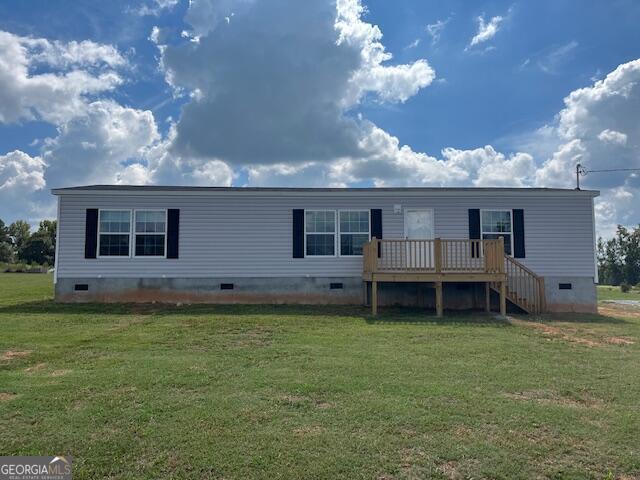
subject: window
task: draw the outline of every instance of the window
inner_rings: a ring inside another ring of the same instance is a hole
[[[336,211],[315,211],[309,210],[305,212],[305,240],[306,246],[305,248],[306,256],[335,256]]]
[[[482,239],[497,239],[500,237],[504,237],[504,246],[506,254],[511,255],[512,251],[513,232],[512,231],[512,214],[511,210],[481,210],[481,227]]]
[[[166,210],[137,210],[135,213],[135,256],[146,256],[165,257],[166,228]]]
[[[363,211],[343,211],[339,212],[340,251],[340,256],[362,256],[363,245],[369,241],[370,233],[369,211],[365,210]]]
[[[100,210],[99,215],[99,257],[128,257],[130,253],[131,212],[128,210]]]

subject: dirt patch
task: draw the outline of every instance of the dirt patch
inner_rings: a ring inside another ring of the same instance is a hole
[[[37,364],[32,366],[25,369],[25,372],[32,373],[41,370],[46,367],[46,363],[39,363]]]
[[[58,377],[63,376],[68,374],[71,370],[68,370],[63,369],[59,370],[56,370],[51,373],[51,376],[54,377]]]
[[[604,342],[614,345],[628,345],[635,344],[635,341],[627,337],[607,337]]]
[[[321,410],[325,410],[330,409],[334,407],[332,403],[327,402],[319,401],[321,402],[316,402],[316,407]]]
[[[8,401],[13,399],[17,397],[18,395],[14,393],[8,392],[0,392],[0,401]]]
[[[533,390],[531,391],[527,391],[511,393],[505,393],[504,396],[509,399],[521,401],[530,401],[545,405],[556,405],[574,408],[601,408],[604,403],[600,400],[592,397],[586,396],[579,398],[570,397],[561,395],[555,392],[540,390]]]
[[[557,338],[567,342],[583,345],[589,347],[600,347],[606,345],[602,342],[577,336],[578,330],[574,328],[561,328],[541,323],[520,320],[510,317],[507,318],[512,325],[525,327],[534,329],[538,331],[543,335],[549,337]]]
[[[456,437],[461,438],[467,438],[471,436],[473,431],[471,429],[464,425],[459,425],[454,428],[453,432]]]
[[[600,315],[612,317],[625,318],[636,319],[640,319],[640,308],[633,306],[628,305],[614,304],[607,303],[605,304],[600,304],[598,307],[598,312]]]
[[[309,403],[311,399],[305,396],[289,395],[285,395],[280,397],[281,403],[287,404],[293,406],[298,406]]]
[[[9,350],[5,352],[2,355],[1,359],[4,361],[9,361],[18,358],[24,358],[30,355],[32,351],[15,351]]]
[[[447,479],[455,479],[455,480],[464,478],[462,474],[458,470],[456,462],[450,461],[445,463],[438,466],[437,470],[444,475]]]
[[[293,430],[294,435],[299,436],[304,436],[317,435],[325,432],[325,428],[321,426],[317,425],[311,426],[305,426],[297,428]]]
[[[227,347],[233,348],[264,347],[268,346],[272,343],[273,337],[273,330],[268,327],[257,327],[253,329],[233,334],[227,343]]]
[[[403,478],[427,478],[426,471],[424,464],[426,458],[426,453],[421,448],[408,448],[401,451],[400,466],[401,470],[403,473]]]

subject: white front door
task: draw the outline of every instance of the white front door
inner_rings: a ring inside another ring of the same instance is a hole
[[[434,214],[433,209],[405,209],[404,226],[404,234],[406,239],[434,239]]]
[[[406,209],[404,215],[404,231],[405,239],[412,240],[434,240],[434,213],[433,209]],[[408,242],[406,249],[406,266],[410,268],[431,268],[435,267],[433,255],[433,244],[424,242]]]

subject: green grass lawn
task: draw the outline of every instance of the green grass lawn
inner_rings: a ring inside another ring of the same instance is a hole
[[[634,287],[631,291],[624,293],[622,292],[619,286],[609,286],[601,285],[597,287],[598,294],[598,298],[600,301],[605,300],[635,300],[640,301],[640,289]]]
[[[640,478],[640,313],[608,305],[605,316],[546,316],[535,321],[525,316],[505,321],[482,315],[459,315],[437,321],[429,312],[386,310],[375,320],[361,307],[60,305],[52,303],[49,275],[0,274],[0,454],[5,455],[73,455],[75,479],[182,478],[186,479],[305,478],[349,479],[440,478],[569,479]]]

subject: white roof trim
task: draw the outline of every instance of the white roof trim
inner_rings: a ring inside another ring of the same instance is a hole
[[[369,197],[373,196],[394,197],[456,197],[460,196],[479,197],[485,196],[524,197],[532,196],[539,197],[568,197],[574,196],[597,197],[601,192],[594,190],[530,189],[476,189],[472,188],[464,189],[386,189],[348,189],[340,190],[310,189],[306,190],[242,189],[201,190],[177,189],[147,190],[143,189],[113,190],[108,188],[100,189],[79,189],[52,189],[52,195],[81,195],[138,196],[209,196],[214,197],[235,196],[262,197],[302,197],[317,196],[340,197]]]

